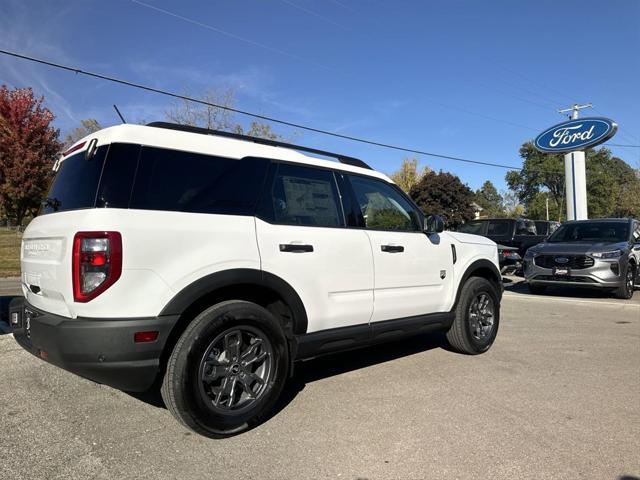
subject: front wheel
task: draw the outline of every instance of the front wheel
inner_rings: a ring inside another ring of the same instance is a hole
[[[617,289],[614,292],[615,298],[628,300],[632,298],[634,293],[634,286],[636,275],[636,270],[633,264],[628,264],[626,268],[625,272],[623,276],[624,280],[623,284]]]
[[[477,277],[472,277],[467,280],[462,288],[456,309],[454,321],[446,335],[449,343],[457,352],[468,354],[478,354],[487,351],[493,343],[498,331],[500,314],[498,294],[493,284],[485,278]]]
[[[212,438],[227,437],[246,431],[265,419],[278,398],[287,379],[289,358],[286,338],[276,318],[261,306],[245,301],[226,301],[208,308],[194,319],[179,339],[169,359],[161,391],[166,406],[178,421],[193,431]]]

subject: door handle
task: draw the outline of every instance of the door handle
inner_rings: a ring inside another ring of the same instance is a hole
[[[280,252],[304,253],[310,252],[314,251],[313,245],[305,244],[280,244],[279,247]]]
[[[381,245],[381,249],[383,252],[390,253],[395,253],[404,252],[404,247],[399,245]]]

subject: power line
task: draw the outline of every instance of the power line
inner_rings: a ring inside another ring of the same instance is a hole
[[[610,143],[605,144],[608,146],[620,147],[635,148],[640,148],[640,145],[619,144]]]
[[[404,152],[466,163],[502,168],[509,170],[521,170],[524,168],[508,165],[469,159],[419,150],[351,136],[325,130],[242,110],[227,106],[221,105],[160,89],[97,73],[28,56],[1,49],[0,53],[6,55],[79,74],[88,76],[167,96],[221,109],[247,116],[303,130],[361,143]],[[563,172],[543,171],[541,170],[537,173],[552,173],[563,174]]]
[[[307,63],[324,69],[331,70],[331,68],[327,66],[314,61],[279,49],[238,35],[219,28],[215,26],[178,14],[144,2],[139,0],[132,0],[130,1],[138,5],[181,20],[203,28],[208,29],[220,34],[248,44],[282,55],[289,57],[293,59]]]

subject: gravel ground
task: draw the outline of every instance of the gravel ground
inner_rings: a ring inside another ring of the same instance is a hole
[[[176,424],[156,394],[133,396],[84,380],[39,360],[23,351],[9,335],[0,336],[0,419],[1,479],[115,479],[201,479],[221,478],[290,479],[309,478],[370,479],[476,478],[481,479],[630,479],[640,477],[640,294],[630,303],[592,294],[579,299],[570,292],[550,292],[561,296],[529,296],[514,282],[504,296],[500,333],[494,347],[483,356],[462,356],[446,350],[440,336],[429,336],[305,362],[299,368],[273,418],[252,431],[227,440],[210,440],[191,433]]]

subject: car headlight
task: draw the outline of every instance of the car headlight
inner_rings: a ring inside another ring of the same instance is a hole
[[[600,259],[610,259],[619,258],[624,253],[620,250],[612,250],[614,251],[600,252],[595,252],[591,254],[592,257]]]

